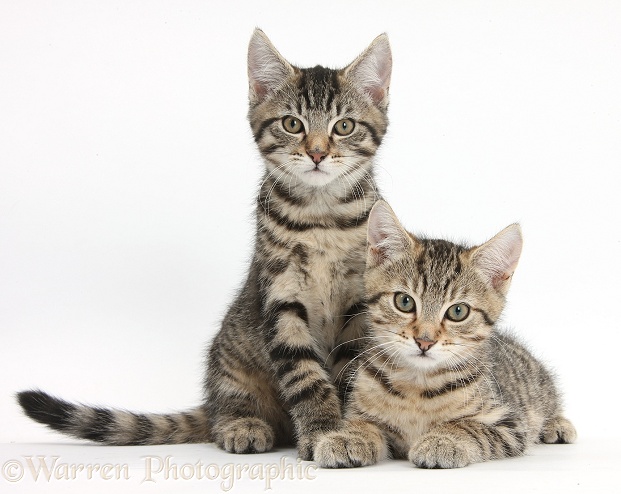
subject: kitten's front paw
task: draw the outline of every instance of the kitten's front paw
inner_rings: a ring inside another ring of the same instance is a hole
[[[377,446],[374,442],[353,434],[346,432],[332,432],[323,436],[319,441],[315,449],[314,459],[321,467],[328,468],[347,468],[371,465],[377,463],[379,452]]]
[[[242,454],[267,452],[272,449],[274,438],[274,434],[272,428],[267,423],[260,419],[256,418],[241,418],[232,421],[222,426],[219,430],[215,431],[215,441],[217,445],[228,452]]]
[[[299,438],[297,442],[298,456],[301,460],[308,461],[312,461],[314,457],[314,452],[317,442],[319,438],[319,434],[315,434],[311,435],[305,435]]]
[[[572,423],[562,416],[557,416],[550,420],[545,424],[541,433],[541,441],[548,444],[563,444],[575,442],[577,435],[576,431]]]
[[[437,434],[427,434],[420,438],[411,448],[408,455],[408,459],[416,466],[422,468],[461,468],[471,463],[467,447],[455,439],[449,436]]]

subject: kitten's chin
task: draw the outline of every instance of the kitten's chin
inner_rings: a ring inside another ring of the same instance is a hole
[[[336,193],[340,193],[340,188],[344,190],[347,188],[347,182],[344,183],[341,178],[342,173],[336,168],[329,169],[325,167],[320,168],[300,170],[296,170],[295,173],[299,180],[305,185],[312,188],[319,189],[335,186],[339,189],[339,191],[333,191]]]
[[[304,183],[310,186],[315,187],[323,187],[329,184],[334,181],[337,177],[337,175],[320,169],[311,169],[313,170],[304,171],[298,174],[299,176]]]
[[[340,182],[344,185],[349,184],[349,188],[353,187],[357,179],[356,174],[347,173],[346,170],[350,169],[350,166],[345,165],[339,160],[334,160],[329,157],[316,164],[308,160],[304,160],[297,163],[293,170],[297,177],[306,184],[313,187],[323,187],[336,182]],[[349,177],[342,177],[345,175],[352,175]]]
[[[410,350],[405,356],[405,360],[411,368],[423,371],[429,371],[441,366],[445,360],[439,356],[432,353],[426,353],[424,354],[418,350]]]

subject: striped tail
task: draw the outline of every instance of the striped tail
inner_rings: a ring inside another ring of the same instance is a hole
[[[20,391],[16,398],[28,417],[66,435],[110,445],[142,445],[196,443],[211,442],[209,421],[205,407],[200,407],[184,412],[169,414],[142,414],[113,409],[107,409],[71,403],[51,396],[41,390]]]

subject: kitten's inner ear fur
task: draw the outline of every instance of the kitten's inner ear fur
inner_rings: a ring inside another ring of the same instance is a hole
[[[414,242],[410,235],[402,226],[390,206],[383,200],[376,202],[371,211],[369,217],[367,231],[367,241],[368,245],[367,258],[367,266],[374,267],[393,259],[411,248]]]
[[[264,99],[266,95],[275,90],[286,80],[295,74],[295,68],[284,59],[272,44],[263,31],[257,28],[253,33],[249,44],[248,57],[249,97],[251,103],[259,103]]]
[[[388,106],[388,94],[390,83],[392,67],[392,57],[390,45],[386,34],[382,34],[375,39],[364,52],[360,55],[348,66],[344,70],[345,77],[352,81],[361,91],[368,94],[377,106],[384,107]]]
[[[475,267],[482,275],[486,282],[490,284],[495,289],[504,294],[508,291],[511,279],[519,260],[523,243],[521,229],[518,224],[512,224],[503,230],[490,240],[478,247],[472,249],[472,261]]]

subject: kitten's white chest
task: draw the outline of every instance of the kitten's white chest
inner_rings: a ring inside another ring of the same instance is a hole
[[[311,256],[310,268],[307,280],[309,320],[312,332],[323,344],[327,349],[332,349],[345,322],[345,315],[351,306],[361,301],[363,297],[363,282],[364,258],[360,249],[352,249],[358,258],[350,253],[335,249],[323,251],[315,251]]]
[[[340,332],[346,321],[346,314],[351,307],[363,300],[363,274],[365,265],[366,228],[364,223],[351,228],[315,228],[303,231],[286,231],[280,228],[275,236],[279,245],[288,247],[281,251],[281,258],[286,259],[286,269],[274,276],[268,273],[271,278],[269,301],[296,300],[303,304],[308,315],[309,335],[323,358],[327,359],[338,341]],[[308,217],[295,220],[309,222]]]

